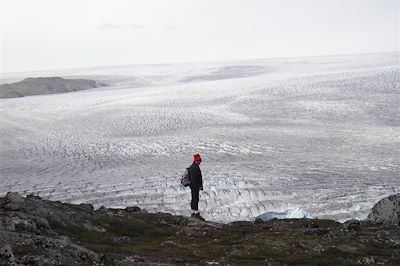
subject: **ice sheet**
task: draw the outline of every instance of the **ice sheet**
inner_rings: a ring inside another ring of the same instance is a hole
[[[49,199],[75,203],[86,202],[99,206],[116,207],[138,205],[150,211],[162,211],[190,215],[190,191],[181,187],[179,181],[182,171],[189,166],[194,153],[200,153],[203,158],[204,191],[200,195],[200,208],[205,219],[225,222],[252,217],[268,212],[280,212],[302,208],[314,217],[344,220],[351,218],[365,218],[373,204],[383,197],[400,191],[400,74],[399,53],[385,53],[365,55],[293,58],[193,64],[132,66],[24,73],[2,74],[2,83],[16,81],[29,76],[46,76],[83,77],[108,82],[112,86],[71,93],[0,100],[0,196],[9,191],[18,191],[24,194],[34,193]]]

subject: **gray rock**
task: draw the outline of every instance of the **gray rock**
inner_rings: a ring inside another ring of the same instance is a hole
[[[174,264],[163,263],[149,262],[135,262],[135,264],[133,265],[140,266],[174,266]]]
[[[182,216],[173,216],[172,219],[172,224],[177,225],[185,225],[187,224],[189,220],[186,217]]]
[[[318,243],[318,244],[315,245],[312,250],[319,253],[323,252],[325,250],[323,246]]]
[[[374,264],[375,264],[375,260],[374,257],[370,256],[371,257],[366,257],[361,260],[360,263],[364,265],[367,264],[367,265]]]
[[[396,194],[382,199],[373,207],[370,213],[367,218],[367,220],[373,223],[383,223],[387,224],[400,226],[400,194]]]
[[[18,220],[20,221],[16,221],[15,227],[16,231],[21,232],[29,232],[36,233],[38,232],[36,224],[32,221],[24,220]]]
[[[5,246],[0,247],[0,265],[8,265],[12,264],[15,260],[14,255],[11,248],[9,244],[3,245]]]
[[[82,203],[76,206],[76,207],[80,209],[89,212],[87,213],[92,213],[94,212],[94,208],[93,205],[89,204]]]
[[[112,238],[112,242],[118,244],[131,244],[131,242],[132,242],[130,237],[126,236],[119,236],[121,237],[117,236],[119,237],[114,237]]]
[[[100,260],[100,256],[96,253],[92,251],[85,248],[85,247],[73,244],[71,244],[71,248],[72,246],[76,251],[75,256],[79,258],[83,261],[98,261]]]
[[[360,228],[360,221],[353,219],[347,221],[343,224],[345,228],[349,231],[358,231]]]
[[[106,232],[106,229],[102,227],[93,225],[91,222],[87,221],[83,224],[83,227],[87,230],[91,232]]]
[[[26,198],[31,199],[41,200],[42,198],[39,196],[32,194],[30,194],[26,196]]]
[[[59,241],[62,246],[64,246],[68,245],[72,243],[70,238],[68,236],[62,235],[59,237]]]
[[[306,228],[308,229],[304,229],[303,232],[306,235],[313,235],[324,236],[329,234],[330,232],[330,230],[326,228]]]
[[[26,232],[37,233],[38,231],[36,224],[32,221],[24,219],[22,219],[18,217],[8,217],[3,220],[4,227],[6,231],[15,232]]]
[[[8,192],[4,198],[3,198],[1,203],[0,205],[6,209],[7,210],[15,211],[19,209],[24,201],[26,200],[16,192]]]
[[[101,262],[103,262],[105,266],[114,266],[115,264],[114,259],[111,255],[107,254],[104,254],[101,258]]]
[[[51,229],[49,223],[47,219],[39,217],[36,217],[33,219],[38,228]]]
[[[141,210],[141,208],[137,206],[128,206],[130,207],[126,207],[125,210],[126,211],[130,213],[140,212]]]

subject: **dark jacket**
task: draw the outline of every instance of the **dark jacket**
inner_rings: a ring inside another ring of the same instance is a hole
[[[190,185],[191,189],[203,190],[203,185],[202,174],[199,165],[198,165],[194,163],[189,167],[188,171],[189,173]]]

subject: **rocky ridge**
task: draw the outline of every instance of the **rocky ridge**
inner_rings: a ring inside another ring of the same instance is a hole
[[[89,89],[94,88],[106,86],[107,85],[94,80],[82,79],[66,79],[59,77],[39,77],[37,78],[27,78],[21,81],[9,84],[0,85],[0,99],[5,98],[14,98],[27,96],[34,95],[40,95],[70,92]]]
[[[369,222],[378,223],[383,223],[400,226],[400,194],[396,194],[398,195],[392,195],[381,200],[373,207],[370,213],[367,218]]]
[[[196,219],[164,213],[148,213],[136,206],[128,207],[124,209],[114,209],[102,207],[96,210],[89,204],[76,205],[59,202],[48,201],[32,195],[25,197],[10,192],[0,200],[0,265],[307,265],[357,265],[361,264],[380,265],[400,265],[400,231],[398,221],[399,195],[392,196],[376,205],[366,221],[349,220],[343,224],[332,220],[308,219],[291,219],[263,221],[258,218],[255,222],[241,221],[225,224],[200,221]],[[385,210],[385,214],[378,220],[379,209]],[[390,214],[390,209],[397,213],[397,224],[394,218],[395,214]],[[394,202],[393,208],[386,208]]]

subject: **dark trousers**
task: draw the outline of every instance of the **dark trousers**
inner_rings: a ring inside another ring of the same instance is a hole
[[[191,188],[191,209],[194,211],[198,211],[199,194],[199,190],[195,188]]]

